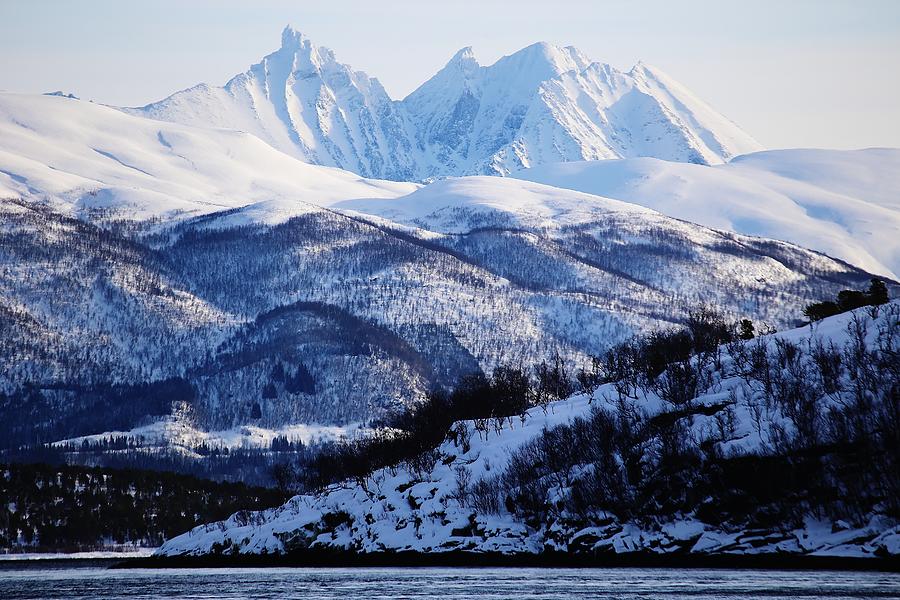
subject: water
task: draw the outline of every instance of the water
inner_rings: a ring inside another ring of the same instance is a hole
[[[708,600],[757,598],[778,599],[827,599],[900,598],[900,574],[863,572],[666,569],[393,568],[304,569],[272,568],[233,569],[109,570],[98,564],[76,566],[59,564],[0,565],[0,599],[64,598],[71,599],[131,598],[280,598],[368,600],[381,598],[500,599],[676,599],[701,598]]]

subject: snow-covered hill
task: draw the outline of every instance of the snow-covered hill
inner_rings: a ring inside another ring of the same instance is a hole
[[[219,88],[202,84],[131,112],[152,118],[193,125],[235,129],[252,133],[281,151],[311,163],[335,166],[369,177],[408,181],[444,176],[478,174],[504,174],[522,167],[558,161],[641,156],[700,163],[719,163],[733,156],[762,149],[757,142],[659,70],[640,63],[627,73],[591,60],[572,47],[561,48],[539,42],[485,67],[478,64],[470,47],[459,51],[443,69],[402,101],[392,101],[378,81],[337,61],[332,51],[315,45],[307,38],[289,27],[283,32],[281,48]]]
[[[344,481],[317,493],[296,496],[280,508],[259,512],[239,512],[226,521],[200,526],[165,543],[157,553],[162,556],[273,553],[334,549],[366,553],[394,551],[536,553],[550,550],[597,555],[636,552],[663,554],[806,554],[840,556],[900,556],[900,524],[885,512],[898,479],[896,472],[884,474],[889,481],[864,482],[876,505],[856,515],[850,489],[828,510],[810,503],[831,502],[823,497],[793,499],[793,481],[767,480],[759,490],[753,487],[754,468],[765,472],[767,459],[786,466],[792,453],[801,464],[803,451],[818,456],[819,446],[847,432],[805,430],[808,417],[837,425],[843,416],[865,421],[896,409],[897,350],[900,343],[900,304],[893,303],[873,313],[867,309],[826,319],[822,323],[723,347],[711,357],[693,359],[702,381],[687,402],[672,403],[662,391],[635,390],[624,397],[615,382],[506,420],[485,428],[472,421],[459,421],[430,457],[394,464],[353,481]],[[649,499],[650,515],[639,513],[639,492],[624,506],[615,505],[616,473],[639,487],[652,478],[664,493],[668,484],[687,499],[687,511],[667,497]],[[830,477],[844,478],[840,453],[831,448],[814,474],[816,484],[830,490]],[[819,360],[823,349],[840,354],[843,366],[831,371]],[[880,444],[892,444],[899,424],[888,415],[893,431],[879,430]],[[712,476],[712,492],[698,486],[699,497],[692,499],[690,489]],[[867,396],[866,408],[857,413],[854,397],[859,391]],[[684,453],[678,444],[704,448],[702,457]],[[798,385],[804,390],[802,412],[790,390]],[[627,448],[636,443],[638,464],[628,464]],[[851,471],[869,473],[869,466],[851,465]],[[752,368],[745,355],[754,355]]]
[[[311,210],[310,205],[325,206],[337,200],[399,196],[418,188],[415,184],[368,180],[343,170],[310,165],[279,152],[252,135],[228,130],[200,129],[131,116],[109,107],[66,97],[0,93],[0,197],[49,201],[54,209],[91,220],[143,220],[186,218],[245,206],[244,215],[260,217],[271,223]],[[260,202],[258,211],[249,207]]]
[[[626,201],[648,207],[668,215],[717,228],[788,241],[821,251],[869,270],[896,278],[900,265],[900,149],[874,149],[847,151],[801,149],[760,152],[738,157],[727,164],[710,167],[663,161],[649,158],[544,165],[514,173],[514,177]]]
[[[557,230],[597,221],[612,213],[632,214],[637,219],[655,219],[660,214],[638,205],[539,184],[503,178],[483,176],[474,176],[439,180],[407,195],[389,199],[355,199],[335,202],[333,208],[382,217],[391,221],[441,233],[464,233],[483,228]]]

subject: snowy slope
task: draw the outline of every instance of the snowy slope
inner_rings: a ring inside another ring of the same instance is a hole
[[[411,181],[443,176],[478,174],[505,174],[520,167],[559,161],[644,156],[700,163],[719,163],[733,156],[762,149],[757,142],[659,70],[640,63],[627,73],[592,61],[574,47],[561,48],[544,43],[533,44],[488,66],[479,65],[470,47],[460,50],[445,67],[402,101],[392,101],[378,81],[337,61],[331,50],[317,46],[290,26],[283,31],[281,48],[219,88],[201,84],[144,107],[124,110],[152,118],[193,125],[227,128],[250,132],[280,150],[310,163],[340,167],[369,177]]]
[[[0,197],[50,201],[58,208],[79,216],[139,220],[155,218],[188,217],[265,202],[265,210],[244,212],[268,222],[276,222],[332,202],[355,197],[388,197],[407,193],[417,188],[412,184],[367,180],[346,171],[311,165],[281,153],[252,135],[231,131],[196,128],[127,115],[115,109],[80,100],[61,97],[1,93],[0,98]]]
[[[799,526],[787,522],[749,530],[707,523],[698,514],[682,514],[673,519],[642,524],[622,522],[610,513],[601,513],[586,522],[562,509],[553,523],[525,523],[511,511],[509,500],[492,514],[477,509],[460,494],[459,470],[469,473],[471,483],[500,477],[513,452],[549,428],[589,415],[596,405],[615,411],[617,393],[609,383],[588,396],[582,393],[550,405],[549,410],[531,409],[521,418],[510,419],[501,429],[477,432],[472,421],[454,425],[472,434],[468,444],[448,438],[439,447],[431,467],[418,470],[406,463],[375,471],[363,481],[344,481],[316,494],[297,495],[280,508],[255,513],[241,512],[224,521],[200,526],[165,543],[156,554],[167,556],[215,554],[283,553],[303,549],[339,549],[359,552],[412,551],[435,553],[457,550],[476,552],[536,553],[549,549],[572,552],[611,553],[778,553],[847,556],[900,555],[900,524],[884,515],[866,515],[861,525],[851,526],[842,520],[806,515]],[[711,410],[698,412],[688,421],[691,434],[703,439],[716,425],[716,414],[732,400],[734,431],[715,442],[723,452],[765,452],[769,422],[789,428],[787,417],[771,407],[760,416],[753,413],[756,392],[748,380],[736,375],[732,357],[726,352],[723,365],[712,370],[712,376],[692,403]],[[789,342],[808,349],[820,342],[840,349],[853,344],[852,333],[860,322],[866,328],[865,343],[873,351],[883,339],[892,339],[885,352],[896,351],[897,336],[880,339],[881,332],[897,328],[900,306],[896,302],[873,317],[865,310],[839,315],[817,324],[768,336],[759,341],[770,353],[776,353],[779,344]],[[637,400],[648,415],[659,415],[667,408],[660,398],[652,393]],[[842,398],[833,394],[820,401],[838,405]],[[566,491],[551,485],[547,502],[552,504],[552,494]]]
[[[897,278],[900,267],[900,149],[870,149],[854,151],[813,150],[787,150],[760,152],[739,157],[727,164],[712,167],[663,161],[647,158],[611,161],[577,162],[541,166],[514,173],[514,177],[631,202],[655,209],[667,215],[726,230],[788,241],[821,251],[869,270]]]
[[[653,219],[654,212],[638,205],[539,184],[486,176],[474,176],[439,180],[407,195],[391,199],[359,199],[336,202],[333,208],[383,217],[394,222],[417,226],[430,231],[442,233],[464,233],[483,227],[503,227],[525,229],[559,228],[595,221],[611,213],[641,214]]]
[[[528,289],[587,294],[599,298],[615,299],[610,308],[619,315],[645,313],[659,315],[701,302],[725,306],[737,305],[762,319],[779,321],[780,326],[794,322],[777,316],[783,309],[794,315],[805,300],[784,298],[772,303],[731,296],[731,286],[736,285],[749,295],[768,294],[776,287],[792,294],[818,280],[839,276],[845,267],[840,262],[790,244],[722,232],[681,221],[635,204],[509,178],[474,176],[439,180],[405,196],[387,199],[359,199],[334,203],[333,209],[409,235],[451,252]],[[571,318],[562,306],[548,307],[546,319],[564,322]],[[579,329],[586,335],[593,326]]]

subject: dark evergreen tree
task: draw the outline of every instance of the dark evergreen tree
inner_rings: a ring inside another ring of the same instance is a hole
[[[743,340],[752,340],[755,336],[755,327],[750,319],[743,319],[740,321],[739,328],[738,337]]]
[[[302,363],[298,365],[296,370],[292,376],[286,377],[285,382],[285,390],[292,394],[296,394],[301,393],[311,395],[316,394],[316,387],[314,378],[306,366]]]
[[[886,304],[889,300],[889,295],[887,287],[884,281],[878,278],[873,278],[868,291],[869,301],[870,305],[879,305]]]
[[[251,412],[250,417],[252,419],[262,419],[262,412],[260,404],[258,402],[254,402],[251,408]],[[264,396],[265,398],[265,393]]]

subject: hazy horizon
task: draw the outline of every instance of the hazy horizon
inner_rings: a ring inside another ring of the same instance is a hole
[[[200,82],[220,85],[278,47],[282,28],[288,24],[305,33],[315,44],[333,49],[338,60],[378,78],[392,97],[399,100],[438,71],[459,48],[472,45],[480,64],[487,64],[537,41],[576,46],[591,58],[626,70],[640,60],[660,67],[769,148],[796,147],[857,148],[900,144],[900,3],[878,0],[860,3],[802,0],[785,5],[770,1],[731,6],[702,1],[629,3],[618,1],[518,2],[512,11],[507,2],[466,0],[445,6],[404,0],[373,4],[342,0],[311,6],[279,0],[249,4],[204,0],[183,4],[167,0],[146,7],[97,0],[77,4],[58,1],[0,2],[0,90],[39,93],[62,90],[96,102],[138,107]]]

